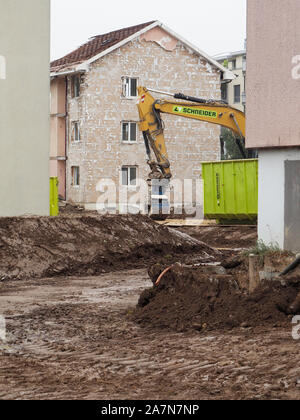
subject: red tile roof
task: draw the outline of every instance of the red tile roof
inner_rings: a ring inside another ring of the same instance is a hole
[[[89,41],[72,52],[61,58],[52,62],[51,65],[51,71],[58,71],[64,68],[72,65],[79,64],[101,53],[122,41],[154,23],[156,21],[151,21],[143,24],[130,27],[115,31],[105,34],[93,37]]]

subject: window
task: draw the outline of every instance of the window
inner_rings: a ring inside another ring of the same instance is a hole
[[[241,99],[241,86],[239,85],[235,85],[234,88],[234,103],[240,103]]]
[[[138,80],[137,78],[133,78],[125,77],[121,80],[123,80],[123,96],[127,98],[137,97],[137,92]]]
[[[127,143],[136,142],[137,140],[137,123],[131,122],[122,122],[122,141]]]
[[[80,125],[78,121],[74,122],[72,122],[72,141],[75,142],[80,142],[81,138],[80,133]]]
[[[123,166],[122,169],[122,185],[125,186],[136,186],[137,184],[137,167],[133,166]]]
[[[80,184],[80,168],[78,166],[74,166],[71,168],[72,176],[72,185],[75,186],[79,186]]]
[[[236,69],[236,65],[237,65],[236,59],[234,59],[231,61],[232,65],[232,70],[235,70]]]
[[[227,101],[228,95],[228,87],[227,83],[222,83],[221,86],[221,98],[223,101]]]
[[[72,98],[76,98],[80,96],[80,75],[76,75],[71,77],[71,92]]]

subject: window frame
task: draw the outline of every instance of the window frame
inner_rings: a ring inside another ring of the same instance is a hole
[[[236,70],[237,68],[237,59],[233,59],[232,58],[231,63],[232,70]]]
[[[234,85],[233,89],[234,93],[233,91],[234,95],[234,103],[236,104],[240,104],[241,102],[241,86],[240,84],[238,85]],[[239,88],[239,100],[237,100],[236,92],[236,88]]]
[[[81,93],[81,76],[80,74],[76,74],[71,76],[71,95],[73,99],[76,98],[76,99],[80,97]],[[77,80],[77,84],[76,82]]]
[[[121,124],[121,139],[122,143],[127,144],[137,144],[138,142],[138,123],[134,121],[122,121]],[[124,125],[127,124],[128,124],[128,140],[126,140],[123,138],[124,130]],[[132,129],[132,125],[135,125],[135,140],[132,140],[131,137]]]
[[[139,79],[138,77],[124,76],[122,78],[122,94],[124,98],[129,99],[135,99],[139,96],[138,95],[137,89],[139,84]],[[132,90],[131,82],[132,80],[136,80],[136,95],[132,96],[131,94]],[[127,85],[127,81],[128,79],[129,83]],[[128,89],[127,87],[128,85]]]
[[[72,132],[71,139],[73,143],[80,143],[81,141],[81,134],[80,125],[80,121],[72,121]],[[77,139],[76,137],[76,131],[78,135]],[[77,129],[75,128],[76,126],[77,128]]]
[[[134,165],[122,165],[121,170],[121,175],[120,173],[121,179],[121,183],[122,187],[128,187],[126,188],[136,189],[138,186],[138,166]],[[133,186],[130,182],[130,171],[128,171],[132,169],[135,169],[136,173],[135,183]],[[127,169],[127,184],[124,184],[123,181],[123,175],[124,169]]]
[[[76,187],[76,188],[80,187],[80,166],[74,166],[76,165],[72,166],[71,165],[71,170],[72,184],[71,182],[72,187]],[[77,172],[76,177],[75,176],[75,172]],[[76,181],[77,183],[73,182]]]

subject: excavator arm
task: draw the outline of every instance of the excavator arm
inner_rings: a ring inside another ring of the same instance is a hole
[[[245,116],[242,112],[219,101],[209,100],[209,101],[180,94],[173,95],[165,92],[155,91],[154,92],[172,96],[175,99],[184,100],[189,102],[175,102],[163,100],[157,100],[150,94],[148,89],[144,87],[138,87],[139,98],[138,107],[140,120],[139,127],[143,133],[148,159],[148,163],[151,169],[150,178],[164,179],[169,179],[172,177],[168,155],[164,135],[164,123],[161,117],[161,113],[169,114],[186,118],[207,122],[229,128],[236,134],[239,148],[243,153],[243,148],[238,138],[244,139],[245,135]],[[155,156],[156,160],[152,160],[151,149]]]

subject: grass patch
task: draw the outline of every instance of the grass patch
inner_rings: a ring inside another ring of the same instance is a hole
[[[278,243],[274,243],[267,245],[261,240],[257,241],[257,242],[255,246],[244,252],[244,256],[255,255],[261,256],[260,257],[262,263],[264,261],[263,260],[266,255],[279,254],[283,254],[284,252],[280,247]]]

